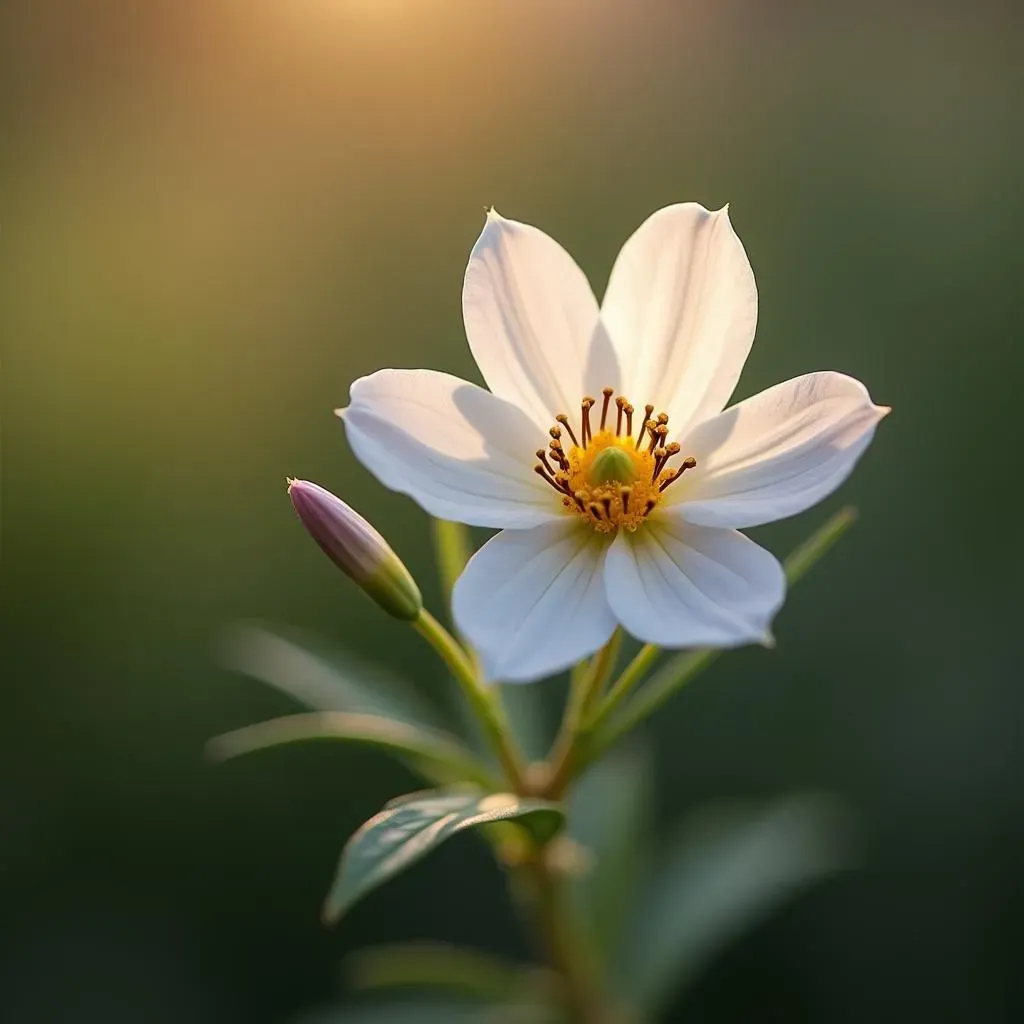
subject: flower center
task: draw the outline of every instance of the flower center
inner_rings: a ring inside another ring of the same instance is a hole
[[[551,428],[549,448],[536,451],[539,463],[534,470],[558,492],[565,508],[587,520],[597,532],[610,533],[620,528],[634,532],[657,506],[666,488],[696,466],[696,460],[690,455],[673,467],[668,465],[681,451],[677,442],[666,444],[669,416],[663,412],[654,417],[654,405],[647,405],[637,433],[633,434],[634,406],[623,396],[614,397],[614,388],[604,388],[599,424],[595,432],[591,424],[591,410],[597,402],[591,397],[583,397],[581,404],[580,432],[577,436],[566,414],[556,415],[556,425]],[[563,432],[568,435],[569,449],[563,447]]]

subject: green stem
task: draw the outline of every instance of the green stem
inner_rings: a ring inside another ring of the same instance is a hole
[[[661,648],[653,644],[646,644],[640,650],[611,687],[605,700],[590,719],[586,723],[586,732],[595,732],[608,719],[642,679],[661,651]]]
[[[590,726],[582,732],[571,759],[572,763],[567,773],[568,778],[574,777],[658,709],[692,679],[716,660],[722,650],[717,648],[704,648],[678,655],[666,664],[627,705],[618,719],[610,723],[603,732],[595,735],[594,726],[607,720],[603,708]],[[827,552],[856,520],[856,511],[846,507],[830,519],[783,562],[787,580],[791,586],[799,581]],[[625,675],[632,669],[632,665],[627,668]]]
[[[566,1020],[572,1024],[612,1024],[614,1017],[600,986],[598,975],[586,951],[586,945],[571,912],[560,873],[550,865],[546,850],[541,849],[523,866],[531,884],[536,923],[539,927],[550,963],[561,979]]]
[[[555,799],[559,798],[569,777],[569,773],[578,739],[585,727],[587,713],[600,695],[617,659],[622,639],[622,631],[617,628],[607,643],[590,661],[583,672],[573,672],[570,693],[560,731],[549,759],[550,767],[544,787],[544,794]]]
[[[439,570],[446,597],[450,595],[453,587],[472,554],[471,546],[467,528],[461,524],[439,519],[432,519],[433,540]]]
[[[451,597],[454,586],[472,555],[472,546],[468,528],[462,524],[440,519],[431,519],[432,535],[436,561],[450,620],[451,620]],[[456,636],[462,641],[463,647],[476,674],[480,675],[480,663],[475,651],[466,642],[466,638],[456,629]]]
[[[511,740],[511,733],[500,705],[484,685],[472,662],[462,647],[433,615],[423,608],[413,623],[414,628],[426,639],[445,662],[460,685],[501,763],[508,781],[516,792],[524,792],[524,771],[521,759]]]

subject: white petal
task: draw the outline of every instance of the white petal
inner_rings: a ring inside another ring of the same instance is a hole
[[[557,413],[577,414],[584,394],[597,394],[603,386],[617,387],[619,382],[614,352],[600,328],[597,302],[583,272],[560,245],[537,228],[507,219],[491,211],[470,256],[463,289],[463,310],[468,341],[479,368],[492,392],[520,406],[546,431]]]
[[[641,225],[623,247],[613,267],[601,314],[622,366],[622,390],[637,407],[650,403],[670,414],[674,429],[680,430],[722,410],[732,394],[753,341],[757,316],[757,293],[750,265],[725,209],[712,213],[694,202],[662,208]]]
[[[491,539],[473,556],[455,586],[452,599],[453,614],[458,627],[480,653],[489,679],[526,682],[557,672],[598,649],[610,638],[616,623],[606,599],[602,568],[608,541],[572,516],[531,530],[504,531]]]
[[[532,471],[536,450],[544,445],[546,437],[518,408],[469,383],[435,371],[385,369],[356,381],[351,387],[349,407],[341,412],[350,445],[359,459],[389,488],[410,495],[432,516],[489,527],[529,527],[564,515],[555,492]]]
[[[655,518],[633,534],[620,531],[606,558],[605,578],[609,601],[617,618],[631,634],[643,641],[669,647],[730,646],[769,640],[769,623],[784,600],[785,578],[781,565],[770,553],[736,531],[711,529],[664,518]]]
[[[864,386],[856,379],[834,372],[818,372],[792,379],[758,394],[693,429],[680,440],[685,453],[697,458],[697,467],[667,492],[678,514],[690,522],[710,526],[743,528],[758,525],[799,513],[827,496],[843,482],[872,438],[876,424],[890,410],[873,404]]]

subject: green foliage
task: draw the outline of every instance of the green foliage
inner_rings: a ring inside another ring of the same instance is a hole
[[[440,771],[441,775],[496,788],[494,779],[455,738],[447,734],[378,716],[337,712],[316,712],[283,717],[241,728],[213,739],[207,748],[215,759],[225,759],[282,745],[313,740],[342,741],[375,747],[398,755],[414,764]]]
[[[793,798],[759,807],[737,807],[705,812],[688,823],[667,850],[649,880],[613,959],[620,989],[631,1004],[654,1016],[674,994],[690,982],[720,949],[805,886],[843,867],[848,861],[848,823],[836,804],[819,797]]]
[[[221,646],[221,657],[227,667],[272,686],[308,707],[316,710],[354,712],[381,716],[412,724],[437,725],[440,717],[411,682],[375,664],[369,665],[349,655],[320,649],[322,645],[305,637],[292,639],[279,626],[272,630],[255,624],[238,624],[226,633]]]
[[[354,988],[361,991],[401,988],[442,989],[464,997],[505,1003],[531,998],[535,1001],[546,997],[555,980],[545,969],[510,964],[500,958],[474,950],[438,943],[416,943],[376,946],[358,951],[348,958],[345,968]]]
[[[333,1009],[318,1011],[301,1017],[295,1024],[501,1024],[502,1018],[496,1014],[501,1012],[473,1002],[456,1000],[418,999],[414,1001],[384,1002],[344,1009]]]
[[[368,892],[409,867],[451,836],[466,829],[502,821],[515,820],[530,832],[537,842],[544,843],[560,831],[564,824],[564,811],[557,805],[546,801],[520,797],[510,793],[486,794],[477,789],[449,788],[408,794],[391,801],[352,836],[343,851],[336,876],[325,903],[324,916],[329,921],[335,921],[354,903]]]
[[[572,838],[584,848],[585,866],[572,880],[573,899],[595,951],[604,961],[611,952],[635,898],[641,870],[653,800],[652,764],[647,751],[638,745],[628,745],[611,752],[601,761],[592,766],[573,788],[569,804],[569,831]]]

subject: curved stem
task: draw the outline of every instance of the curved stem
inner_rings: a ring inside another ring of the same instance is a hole
[[[574,757],[574,751],[583,732],[586,714],[600,693],[615,664],[621,644],[622,635],[621,630],[617,628],[605,646],[592,658],[584,671],[580,673],[573,672],[571,689],[559,735],[555,742],[549,761],[550,767],[544,787],[544,795],[555,799],[559,798],[569,778]]]
[[[590,719],[585,724],[587,732],[595,731],[607,720],[641,680],[662,649],[655,644],[645,644],[620,675],[609,691],[605,700]]]
[[[436,518],[431,520],[434,551],[447,609],[449,621],[453,621],[451,610],[451,597],[454,586],[473,553],[471,541],[468,528],[462,524]],[[455,634],[462,643],[463,648],[477,676],[481,673],[479,657],[456,627]]]
[[[458,682],[480,722],[503,767],[508,781],[516,792],[524,792],[524,771],[521,758],[511,739],[511,733],[499,703],[483,684],[472,662],[462,647],[431,613],[424,608],[413,623],[414,628],[426,639],[445,662]]]

